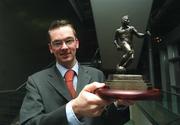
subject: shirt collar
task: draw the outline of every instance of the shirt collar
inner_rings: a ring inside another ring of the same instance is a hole
[[[68,69],[63,66],[57,62],[56,61],[56,66],[59,71],[63,77],[64,77],[64,76]],[[79,66],[77,61],[74,66],[71,68],[76,74],[77,76],[78,74],[78,72]]]

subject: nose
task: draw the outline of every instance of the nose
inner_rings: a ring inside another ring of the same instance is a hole
[[[62,49],[67,49],[68,47],[64,41],[63,44],[61,48]]]

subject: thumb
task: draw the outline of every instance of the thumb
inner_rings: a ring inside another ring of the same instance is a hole
[[[90,84],[89,84],[84,87],[84,91],[87,91],[93,93],[96,89],[101,88],[105,86],[105,83],[102,83],[94,82]]]

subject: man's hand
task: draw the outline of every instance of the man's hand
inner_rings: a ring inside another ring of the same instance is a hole
[[[101,88],[105,86],[105,84],[103,83],[99,83],[96,82],[92,83],[88,85],[86,85],[80,93],[78,97],[74,99],[70,102],[72,106],[74,112],[77,116],[78,117],[84,116],[91,117],[95,117],[101,115],[106,105],[108,105],[113,102],[111,102],[106,100],[104,100],[100,97],[98,95],[94,94],[94,92],[97,88]]]

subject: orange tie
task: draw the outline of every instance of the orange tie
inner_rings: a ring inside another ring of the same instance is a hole
[[[76,92],[73,86],[73,82],[74,72],[73,70],[68,70],[65,74],[65,81],[69,92],[72,98],[75,98],[76,96]]]

